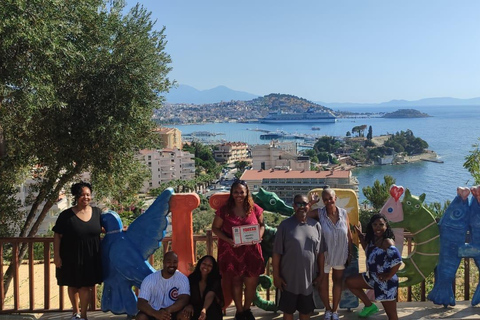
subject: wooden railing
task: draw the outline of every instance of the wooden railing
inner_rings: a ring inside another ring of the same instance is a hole
[[[37,313],[63,311],[70,309],[69,303],[65,307],[65,302],[68,298],[64,288],[56,286],[56,279],[52,273],[54,270],[52,249],[53,243],[53,238],[0,238],[0,285],[0,313]],[[209,230],[206,235],[194,235],[194,242],[195,256],[198,260],[199,255],[208,254],[216,256],[217,238]],[[471,278],[470,259],[463,259],[464,269],[464,276],[456,280],[464,286],[463,300],[470,300],[470,286]],[[5,272],[10,262],[14,270],[8,296],[3,287]],[[20,264],[18,259],[19,249],[22,244],[28,245],[26,259]],[[90,306],[91,310],[99,310],[99,301],[95,290]],[[171,237],[165,237],[162,242],[163,252],[169,251],[171,245]],[[419,301],[426,301],[425,281],[420,286],[420,294]],[[409,253],[413,247],[411,235],[406,234],[407,246]],[[413,301],[412,287],[408,287],[406,301]],[[40,267],[42,281],[35,280],[35,273]],[[158,262],[153,255],[148,260],[153,265]],[[199,252],[200,243],[205,243],[205,252]],[[21,292],[25,294],[27,302],[25,304],[20,298]],[[271,297],[271,293],[268,289],[266,295],[268,301]],[[266,271],[268,275],[270,269],[268,265]],[[26,273],[26,278],[19,273]],[[36,302],[43,299],[43,304]],[[457,301],[463,298],[457,296]],[[35,293],[39,288],[40,294]],[[58,298],[56,293],[58,289]],[[43,298],[38,297],[43,295]]]

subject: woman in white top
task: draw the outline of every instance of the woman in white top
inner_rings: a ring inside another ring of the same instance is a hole
[[[322,235],[325,239],[326,247],[324,271],[326,275],[322,277],[319,290],[320,297],[325,307],[325,320],[338,320],[338,315],[337,311],[341,297],[343,273],[346,265],[350,260],[352,239],[348,217],[346,210],[336,206],[336,195],[334,190],[326,187],[322,192],[321,197],[325,206],[322,208],[316,209],[309,212],[310,217],[316,219],[320,222],[322,229]],[[331,269],[333,285],[332,291],[333,301],[331,306],[329,300],[329,274]],[[312,197],[313,202],[319,202],[320,198],[314,193]]]

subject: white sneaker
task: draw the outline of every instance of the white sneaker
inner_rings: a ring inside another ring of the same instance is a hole
[[[332,320],[332,312],[331,310],[327,310],[326,312],[325,310],[324,320]]]
[[[339,320],[339,316],[337,312],[333,312],[332,315],[331,319],[334,320]]]
[[[77,320],[81,319],[81,315],[77,313],[74,313],[71,318],[71,320]]]

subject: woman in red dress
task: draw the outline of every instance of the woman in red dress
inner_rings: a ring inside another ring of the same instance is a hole
[[[236,309],[235,320],[255,320],[250,308],[254,299],[259,276],[264,273],[265,266],[260,243],[256,243],[247,245],[236,245],[232,237],[232,228],[236,226],[247,225],[259,225],[260,235],[260,239],[263,237],[264,229],[263,211],[253,200],[246,182],[242,180],[237,180],[232,185],[230,191],[230,195],[225,205],[217,211],[212,226],[212,231],[219,237],[218,246],[218,263],[223,279],[232,279],[232,296]],[[245,287],[244,300],[242,305],[242,294],[243,284]]]

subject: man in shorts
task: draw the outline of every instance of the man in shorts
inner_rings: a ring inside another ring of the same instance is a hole
[[[139,311],[135,318],[137,320],[175,320],[177,317],[177,313],[183,309],[188,304],[190,296],[190,290],[188,278],[184,274],[177,270],[178,264],[178,258],[175,252],[171,251],[164,254],[163,269],[149,275],[142,282],[138,299],[137,307]]]
[[[281,291],[281,296],[279,302],[279,309],[284,312],[283,319],[288,320],[293,320],[293,315],[297,309],[299,313],[300,320],[310,319],[310,315],[314,310],[315,307],[313,297],[314,284],[320,283],[321,278],[324,274],[323,270],[324,260],[323,250],[321,250],[321,227],[319,222],[307,216],[310,206],[307,196],[299,194],[294,197],[294,208],[295,214],[291,217],[281,222],[277,230],[274,244],[273,255],[273,267],[274,283],[277,289]]]

